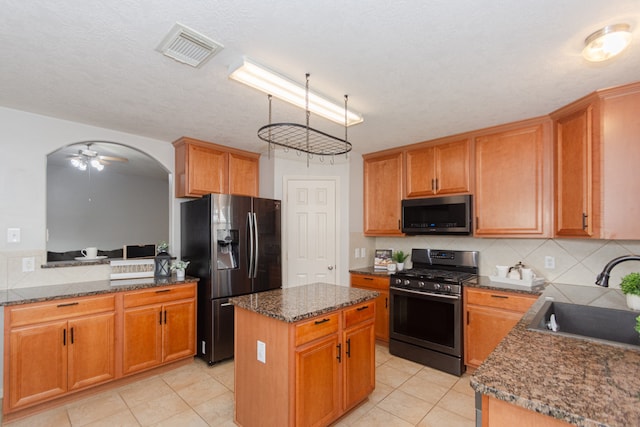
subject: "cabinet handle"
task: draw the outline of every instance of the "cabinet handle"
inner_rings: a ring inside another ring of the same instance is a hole
[[[388,299],[386,296],[385,301],[385,308],[388,308]]]
[[[323,318],[325,319],[315,321],[314,323],[317,325],[325,323],[330,321],[331,320],[327,318]]]
[[[438,189],[438,183],[439,185],[438,180],[436,177],[435,182],[435,186],[434,190],[437,191]]]
[[[508,296],[498,295],[493,295],[492,293],[491,297],[494,298],[506,299],[510,298]]]
[[[79,302],[73,302],[69,303],[65,303],[59,304],[57,306],[58,308],[63,307],[79,305]]]
[[[350,338],[349,338],[346,343],[347,345],[346,354],[350,359]]]
[[[164,289],[162,290],[156,290],[155,293],[162,293],[169,292],[172,290],[170,289]]]
[[[66,329],[67,328],[63,329],[63,346],[66,346]]]
[[[369,307],[370,306],[367,305],[357,308],[357,311],[360,311],[368,309]]]
[[[164,310],[164,324],[168,323],[167,322],[167,310]]]
[[[584,213],[582,215],[582,229],[585,230],[587,229],[587,221],[588,215]]]
[[[159,315],[159,324],[162,325],[162,310],[160,310]]]
[[[437,189],[436,186],[435,179],[432,178],[431,183],[432,191],[435,191]]]
[[[337,359],[340,364],[341,362],[341,343],[337,344]]]
[[[374,279],[369,277],[365,277],[364,280],[371,281],[375,280]]]
[[[466,323],[467,327],[469,325],[470,321],[469,311],[467,311],[466,314]]]
[[[72,327],[70,331],[70,334],[71,344],[74,344],[74,328]]]
[[[479,228],[479,217],[476,217],[476,221],[475,228],[477,231]]]

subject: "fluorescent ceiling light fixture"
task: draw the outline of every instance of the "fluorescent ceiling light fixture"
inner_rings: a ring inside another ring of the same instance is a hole
[[[242,64],[231,71],[228,77],[306,110],[306,102],[305,98],[306,90],[305,86],[276,73],[245,58]],[[309,91],[309,111],[317,115],[340,124],[345,124],[345,105],[337,102],[333,102],[325,97]],[[349,126],[360,123],[364,120],[359,113],[347,110],[346,125]]]
[[[585,47],[582,52],[583,56],[588,60],[594,62],[599,62],[607,60],[617,55],[627,48],[631,41],[632,35],[628,24],[621,23],[607,26],[589,35],[585,40]]]

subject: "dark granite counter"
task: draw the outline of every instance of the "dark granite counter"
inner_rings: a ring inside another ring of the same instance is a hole
[[[640,425],[640,359],[640,352],[622,347],[528,330],[527,326],[544,301],[546,296],[554,299],[590,305],[617,306],[623,299],[620,291],[567,285],[568,291],[560,285],[550,285],[541,298],[532,307],[471,377],[471,386],[475,391],[545,415],[566,421],[574,425],[591,427]],[[577,301],[571,301],[570,292],[575,292]]]
[[[378,292],[355,288],[334,285],[323,283],[312,284],[263,292],[230,298],[229,302],[238,307],[286,322],[294,322],[319,315],[376,298],[379,294]]]
[[[40,302],[52,300],[110,293],[178,284],[197,281],[197,278],[188,277],[183,280],[178,280],[173,276],[166,279],[143,278],[119,280],[111,280],[75,283],[70,284],[12,289],[0,292],[0,306]]]

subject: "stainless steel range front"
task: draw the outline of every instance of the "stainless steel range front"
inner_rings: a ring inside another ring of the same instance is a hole
[[[478,267],[478,252],[428,249],[413,249],[411,258],[413,265],[412,269],[397,272],[391,276],[390,287],[390,334],[389,353],[447,372],[460,376],[464,372],[463,349],[463,327],[462,290],[465,283],[477,281]]]

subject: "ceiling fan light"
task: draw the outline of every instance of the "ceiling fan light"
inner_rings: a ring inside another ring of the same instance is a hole
[[[629,46],[632,38],[630,27],[628,24],[621,23],[607,26],[589,35],[585,40],[585,46],[582,52],[584,58],[592,62],[599,62],[607,60],[614,57],[619,54]]]

